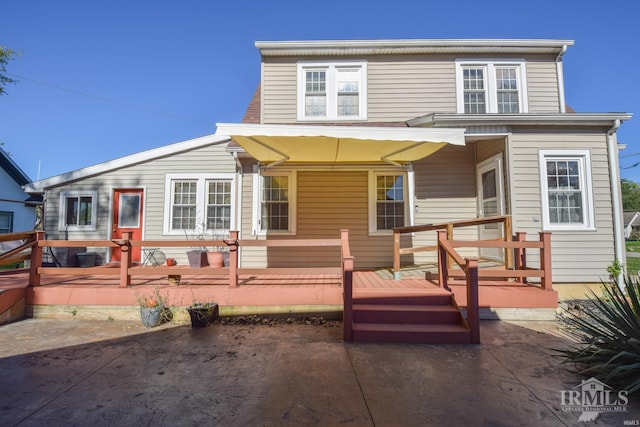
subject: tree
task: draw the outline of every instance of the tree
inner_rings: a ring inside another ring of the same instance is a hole
[[[623,208],[624,211],[633,211],[635,210],[640,211],[640,184],[627,179],[621,179],[621,188]]]
[[[15,83],[17,81],[11,78],[6,75],[6,66],[8,62],[14,59],[17,54],[17,52],[9,48],[0,45],[0,95],[5,94],[5,85]]]

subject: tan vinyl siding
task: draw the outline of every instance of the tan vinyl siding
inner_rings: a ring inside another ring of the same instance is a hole
[[[503,139],[498,139],[494,140],[481,140],[475,143],[476,151],[476,163],[479,163],[492,157],[496,155],[504,152],[505,148],[505,144]],[[504,157],[503,160],[504,163]]]
[[[607,275],[606,268],[613,262],[614,254],[612,204],[605,133],[585,132],[580,133],[567,131],[550,134],[534,133],[514,133],[511,140],[512,185],[514,230],[528,232],[528,240],[537,240],[542,226],[542,210],[540,190],[539,150],[552,149],[562,149],[589,150],[591,155],[591,168],[595,214],[595,231],[552,231],[553,282],[598,282]],[[533,262],[537,262],[537,253],[534,252],[530,258]]]
[[[529,113],[560,113],[560,106],[558,86],[557,71],[555,62],[530,60],[526,63],[528,90]]]
[[[472,146],[446,146],[434,154],[414,164],[415,178],[415,189],[414,212],[416,225],[432,224],[476,218],[477,214],[474,150]],[[431,232],[415,233],[413,246],[427,246],[436,244],[436,232]],[[454,237],[462,239],[478,239],[478,233],[475,227],[455,230]],[[414,260],[420,262],[437,260],[434,252],[416,256]],[[462,251],[466,255],[474,255],[468,251]]]
[[[456,102],[455,59],[476,60],[488,60],[483,56],[472,56],[436,55],[425,55],[372,56],[361,58],[347,58],[353,60],[366,60],[368,69],[367,82],[368,99],[367,112],[369,122],[399,122],[431,113],[453,113],[457,111]],[[297,66],[295,58],[266,58],[263,63],[262,100],[263,123],[295,123],[297,119]],[[547,113],[559,111],[559,100],[555,58],[548,56],[533,55],[524,58],[517,56],[526,61],[528,105],[529,113]],[[513,57],[493,55],[489,60],[508,59]],[[319,58],[324,62],[331,62],[335,58]]]
[[[116,170],[68,184],[48,191],[45,216],[45,229],[49,238],[56,239],[65,239],[65,231],[58,231],[58,218],[60,214],[59,200],[61,191],[72,191],[85,190],[98,192],[98,208],[97,229],[92,232],[69,232],[67,236],[70,240],[87,239],[108,239],[112,236],[110,230],[112,206],[112,191],[116,188],[143,188],[145,192],[143,212],[144,220],[143,239],[170,239],[179,237],[163,236],[163,231],[165,192],[165,174],[196,173],[235,173],[235,161],[225,150],[226,144],[218,144],[164,158],[158,159]],[[168,256],[181,256],[185,250],[177,249],[181,253],[167,252]]]

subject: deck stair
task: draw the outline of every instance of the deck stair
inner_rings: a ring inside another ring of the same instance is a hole
[[[413,343],[424,344],[469,344],[471,340],[470,331],[463,316],[456,304],[452,293],[442,289],[422,290],[400,289],[353,290],[353,341],[360,342]]]

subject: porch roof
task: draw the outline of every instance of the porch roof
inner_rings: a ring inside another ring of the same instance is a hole
[[[278,164],[286,161],[302,163],[375,163],[384,162],[394,164],[408,163],[431,155],[447,144],[464,145],[464,129],[441,129],[338,126],[263,125],[247,124],[217,124],[216,135],[229,135],[250,155],[264,164]]]

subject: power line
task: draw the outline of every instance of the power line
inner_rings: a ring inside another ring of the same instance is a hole
[[[82,96],[132,109],[173,118],[212,126],[214,123],[207,122],[200,120],[164,112],[157,110],[125,103],[107,98],[83,92],[46,82],[41,81],[12,73],[7,72],[6,74],[38,84]]]

